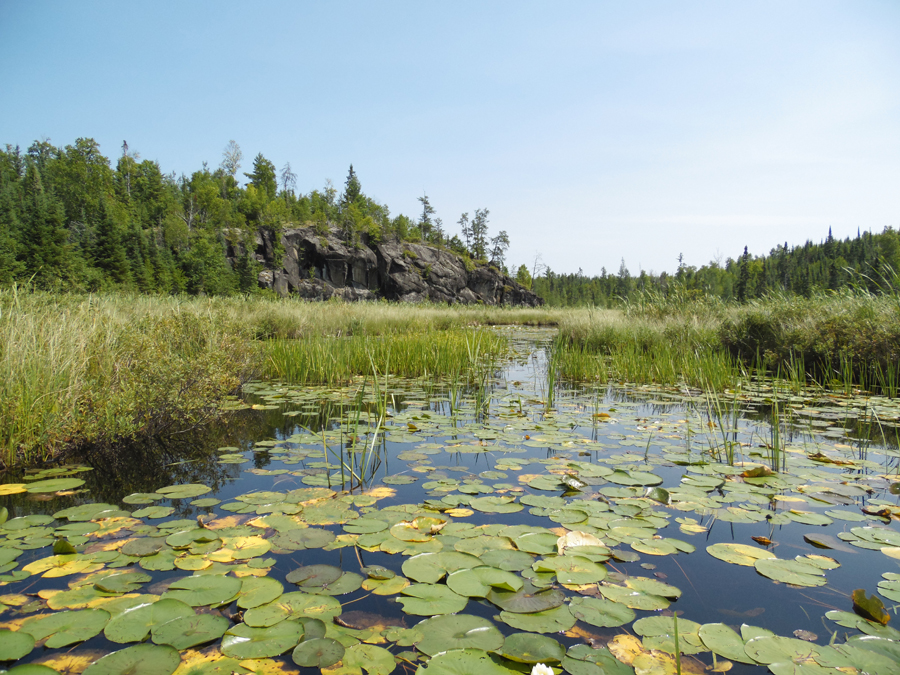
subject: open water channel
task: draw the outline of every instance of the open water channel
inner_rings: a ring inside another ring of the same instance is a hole
[[[512,348],[509,357],[482,372],[477,385],[378,377],[334,389],[251,382],[226,420],[192,436],[80,458],[73,464],[4,477],[0,496],[9,516],[0,528],[0,658],[18,675],[127,673],[155,675],[246,672],[475,674],[530,672],[536,662],[576,675],[689,672],[900,674],[900,633],[893,627],[900,598],[898,402],[869,394],[790,393],[764,381],[712,397],[697,391],[615,383],[599,387],[557,386],[550,392],[546,352],[554,333],[536,329],[506,329]],[[674,660],[677,611],[679,664]]]

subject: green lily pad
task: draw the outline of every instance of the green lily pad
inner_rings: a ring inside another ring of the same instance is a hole
[[[402,571],[405,576],[421,583],[432,584],[437,583],[447,574],[456,570],[476,567],[482,564],[478,557],[456,551],[441,551],[434,553],[423,553],[407,559],[402,566]]]
[[[161,624],[154,625],[151,630],[152,640],[155,644],[167,644],[179,650],[184,650],[222,637],[230,625],[229,620],[222,616],[208,614],[184,616]]]
[[[458,595],[446,586],[430,584],[414,584],[404,588],[401,592],[405,597],[398,597],[397,601],[402,605],[405,613],[422,616],[427,616],[445,614],[452,614],[462,611],[468,602],[468,598]]]
[[[332,596],[311,594],[300,592],[293,592],[284,594],[275,600],[265,605],[244,611],[244,621],[247,625],[255,627],[264,627],[271,626],[286,619],[296,620],[305,617],[319,619],[330,622],[332,618],[341,614],[342,610],[340,602]]]
[[[84,675],[171,675],[179,665],[181,659],[178,651],[172,647],[146,644],[139,644],[105,655],[92,664],[84,671]]]
[[[729,660],[747,663],[755,663],[752,659],[748,657],[744,649],[744,641],[741,636],[728,626],[721,623],[703,624],[698,632],[700,638],[704,645],[713,652]]]
[[[492,588],[486,597],[491,602],[507,612],[516,613],[530,613],[548,610],[561,606],[565,599],[565,595],[557,589],[545,588],[538,588],[526,580],[519,591],[506,591]]]
[[[300,567],[287,574],[285,578],[288,583],[296,584],[301,587],[312,588],[323,587],[339,579],[343,573],[342,569],[333,565],[319,564]]]
[[[118,574],[112,574],[99,578],[94,584],[97,589],[107,593],[130,593],[140,588],[140,586],[152,580],[151,576],[138,572],[127,572]]]
[[[147,507],[133,512],[132,516],[137,518],[158,519],[170,516],[175,511],[174,507],[154,506],[149,506]]]
[[[274,547],[290,551],[294,551],[323,548],[334,541],[336,537],[334,533],[328,530],[310,527],[301,529],[293,529],[289,531],[285,531],[269,540]]]
[[[524,507],[520,504],[515,502],[515,498],[507,496],[487,496],[471,499],[469,503],[470,508],[485,513],[513,513],[521,511]]]
[[[437,654],[428,662],[427,666],[417,669],[416,675],[518,675],[520,674],[493,661],[488,653],[479,649],[464,649],[462,650],[451,650]]]
[[[269,577],[260,577],[250,576],[242,579],[240,595],[237,601],[238,606],[244,609],[248,609],[266,604],[276,599],[282,595],[284,591],[283,585],[276,579]]]
[[[19,659],[25,656],[31,652],[35,645],[35,639],[31,634],[21,631],[0,630],[0,661],[11,661]]]
[[[574,597],[570,602],[569,610],[577,619],[598,627],[618,627],[635,620],[635,612],[631,609],[622,604],[602,598],[584,597]]]
[[[516,591],[522,588],[523,580],[515,574],[492,567],[482,566],[469,569],[458,570],[448,575],[446,583],[451,590],[462,596],[484,598],[494,588],[507,591]]]
[[[501,632],[489,621],[477,616],[462,614],[438,616],[421,621],[415,628],[425,637],[415,644],[419,650],[430,656],[453,649],[477,648],[487,651],[495,651],[503,645],[504,638]]]
[[[303,633],[303,627],[295,621],[282,621],[268,627],[251,627],[244,623],[239,624],[226,631],[221,643],[221,652],[227,656],[240,659],[270,658],[281,654],[297,645]]]
[[[556,640],[547,636],[530,633],[515,633],[507,636],[499,652],[506,658],[516,662],[529,664],[559,662],[565,657],[565,648]]]
[[[304,640],[292,651],[292,660],[300,667],[325,668],[335,664],[343,658],[346,648],[338,641],[330,638],[322,637]]]
[[[534,613],[525,614],[502,611],[499,616],[500,620],[518,630],[536,633],[552,633],[569,630],[575,625],[576,619],[565,604],[551,609]]]
[[[821,586],[827,583],[823,570],[817,566],[796,560],[786,560],[775,558],[765,558],[756,561],[755,568],[761,575],[780,582],[799,586],[810,587]]]
[[[210,492],[211,488],[201,484],[181,484],[179,485],[173,485],[157,489],[156,493],[161,494],[170,499],[181,499],[197,497]]]
[[[41,480],[26,485],[27,492],[32,493],[48,493],[75,489],[84,485],[85,481],[81,479],[73,478],[57,478],[55,479]]]
[[[154,627],[183,617],[195,615],[193,609],[185,603],[174,599],[161,599],[155,602],[146,602],[133,606],[114,616],[104,628],[104,634],[107,639],[117,643],[138,642],[146,639]]]
[[[166,497],[164,495],[157,493],[134,493],[123,498],[122,501],[127,504],[136,505],[141,505],[150,504]]]
[[[49,648],[57,648],[90,639],[100,633],[110,619],[110,615],[107,611],[100,609],[86,609],[80,610],[64,611],[28,619],[23,624],[21,630],[33,636],[35,640],[41,640],[46,638],[45,646]]]
[[[619,603],[629,608],[649,611],[666,609],[669,605],[669,601],[664,597],[651,593],[647,593],[626,586],[610,585],[601,584],[598,589],[602,595],[609,600],[615,603]]]
[[[236,578],[217,575],[203,575],[183,578],[175,581],[169,587],[169,591],[162,597],[180,600],[193,607],[217,605],[230,601],[241,591],[241,581]]]
[[[384,648],[369,644],[359,643],[347,648],[342,660],[343,664],[342,670],[346,669],[347,675],[364,671],[368,675],[389,675],[396,667],[396,663],[392,654]]]
[[[775,554],[768,550],[747,545],[732,543],[718,543],[707,547],[707,551],[710,555],[726,562],[743,566],[754,566],[757,560],[764,559],[772,559],[776,558]]]
[[[767,636],[748,640],[745,645],[745,653],[756,662],[766,665],[776,663],[785,662],[789,663],[799,659],[806,658],[816,653],[816,645],[802,640],[778,636]]]
[[[572,675],[633,675],[635,669],[617,660],[606,648],[596,648],[583,644],[579,644],[570,648],[562,662],[563,669]]]
[[[580,556],[572,555],[566,555],[547,558],[535,562],[531,567],[538,572],[554,572],[560,584],[587,584],[601,581],[607,577],[607,571],[605,567]]]

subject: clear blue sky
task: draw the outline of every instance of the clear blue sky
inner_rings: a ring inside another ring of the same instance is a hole
[[[322,186],[328,177],[340,187],[352,161],[365,191],[398,213],[415,214],[423,190],[450,231],[462,212],[488,207],[492,233],[505,228],[511,237],[510,262],[530,264],[537,252],[557,272],[617,270],[623,257],[631,272],[674,270],[680,251],[692,266],[739,255],[745,245],[759,255],[781,242],[820,241],[831,226],[836,237],[900,226],[900,1],[705,2],[364,2],[92,1],[0,0],[0,142],[26,146],[40,137],[62,146],[81,136],[94,137],[108,156],[117,156],[122,141],[169,172],[192,172],[205,160],[217,167],[229,138],[241,144],[245,170],[259,151],[279,167],[290,161],[303,192]]]

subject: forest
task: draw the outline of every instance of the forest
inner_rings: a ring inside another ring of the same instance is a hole
[[[46,140],[36,141],[25,151],[7,144],[0,152],[0,286],[27,285],[41,290],[96,291],[128,290],[145,293],[225,295],[257,293],[260,264],[248,251],[232,266],[224,258],[227,243],[263,228],[276,234],[289,227],[337,228],[346,240],[377,242],[389,236],[448,249],[463,257],[492,264],[508,274],[506,255],[511,242],[506,230],[490,236],[488,208],[478,208],[457,218],[455,234],[442,222],[426,193],[418,198],[422,211],[414,216],[392,215],[388,206],[365,194],[359,177],[351,164],[341,192],[328,180],[323,188],[298,192],[296,175],[288,162],[280,170],[260,152],[242,174],[243,152],[233,139],[225,146],[219,166],[212,170],[207,163],[189,176],[163,172],[158,162],[144,159],[124,142],[114,167],[93,138],[79,138],[71,145],[56,147]],[[900,268],[900,234],[888,226],[880,234],[861,230],[855,238],[835,239],[830,230],[824,241],[793,246],[786,242],[766,254],[752,255],[749,243],[739,255],[697,267],[685,264],[681,255],[676,273],[630,272],[623,258],[618,272],[589,277],[580,272],[555,273],[537,257],[531,265],[510,266],[517,281],[536,292],[550,306],[619,307],[649,292],[667,296],[672,292],[741,302],[775,293],[808,297],[819,291],[863,284],[867,291],[879,293]]]
[[[240,173],[244,156],[237,142],[229,141],[216,170],[205,164],[189,176],[164,173],[157,162],[143,159],[124,142],[114,167],[92,138],[79,138],[74,144],[59,148],[46,141],[35,141],[26,151],[7,145],[0,152],[0,286],[23,283],[42,290],[91,291],[127,290],[148,293],[226,295],[256,292],[259,264],[249,252],[232,267],[225,261],[225,244],[264,227],[276,235],[288,227],[338,228],[348,242],[363,236],[375,243],[386,237],[426,243],[504,268],[509,239],[504,230],[491,237],[488,230],[489,209],[479,208],[458,218],[459,234],[449,235],[426,194],[418,198],[422,211],[415,219],[402,214],[392,217],[388,207],[363,193],[360,180],[351,164],[341,193],[329,180],[323,188],[298,193],[296,177],[288,162],[280,171],[260,153],[254,158],[249,172]]]

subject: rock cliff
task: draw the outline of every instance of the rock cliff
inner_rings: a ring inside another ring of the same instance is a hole
[[[452,252],[422,244],[389,240],[373,243],[364,234],[356,244],[346,242],[334,227],[323,234],[313,228],[283,229],[281,241],[283,251],[280,269],[275,267],[275,247],[271,232],[259,230],[252,255],[264,268],[259,274],[259,284],[284,296],[292,294],[311,300],[324,300],[334,297],[350,300],[372,300],[380,298],[406,302],[432,301],[449,303],[539,306],[544,301],[493,266],[478,264],[468,270],[462,258]],[[244,244],[237,240],[229,244],[227,255],[232,266],[244,250]]]

